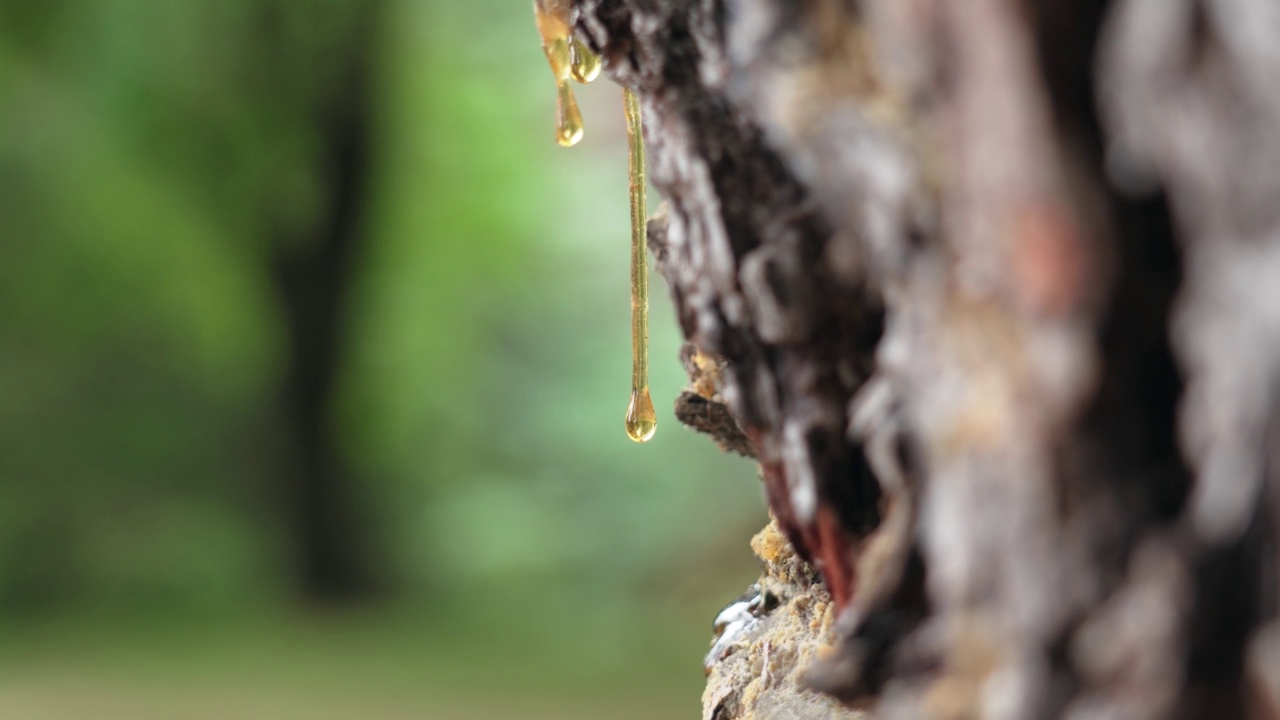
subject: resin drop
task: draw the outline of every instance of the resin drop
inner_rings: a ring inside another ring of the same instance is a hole
[[[573,38],[568,20],[570,7],[567,0],[534,0],[535,20],[542,39],[542,47],[550,65],[557,85],[556,136],[557,143],[566,147],[576,144],[583,137],[583,121],[572,88],[573,64]]]
[[[634,440],[643,443],[652,437],[656,429],[656,418],[648,388],[648,285],[646,235],[647,212],[645,198],[646,180],[641,111],[638,99],[632,90],[624,88],[624,108],[627,125],[629,153],[629,180],[631,235],[631,266],[630,270],[632,323],[632,390],[626,425],[628,435]]]
[[[592,82],[599,75],[601,68],[601,57],[575,37],[571,43],[571,71],[574,79],[583,84]]]
[[[656,430],[657,422],[655,410],[647,387],[632,392],[626,416],[626,430],[629,437],[636,442],[646,442],[652,438]]]

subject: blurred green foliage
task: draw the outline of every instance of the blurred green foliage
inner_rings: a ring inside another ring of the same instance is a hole
[[[0,616],[13,628],[51,617],[238,618],[297,613],[296,563],[278,479],[286,433],[279,401],[290,348],[275,263],[329,221],[336,179],[324,121],[342,107],[344,78],[361,42],[372,48],[372,80],[367,93],[369,172],[360,199],[350,285],[339,310],[338,368],[325,421],[336,452],[351,469],[348,501],[369,521],[369,552],[387,590],[367,610],[415,638],[452,637],[439,651],[505,645],[514,632],[539,652],[567,663],[634,662],[636,637],[680,647],[695,689],[703,623],[752,576],[744,538],[765,519],[752,469],[680,428],[665,411],[653,443],[634,446],[621,429],[629,381],[625,149],[619,91],[605,80],[583,90],[587,140],[570,152],[552,143],[553,88],[525,2],[390,0],[2,0],[0,6]],[[654,290],[652,384],[657,404],[667,406],[683,383],[672,316],[660,279]],[[482,671],[490,660],[479,650],[466,660]]]

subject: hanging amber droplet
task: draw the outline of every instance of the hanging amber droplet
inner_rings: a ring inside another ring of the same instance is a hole
[[[571,28],[568,21],[570,8],[568,0],[534,0],[535,19],[542,41],[542,47],[550,65],[557,85],[556,142],[565,148],[574,145],[582,138],[584,131],[582,117],[572,89],[571,79],[574,74],[573,43]]]
[[[632,440],[643,443],[651,439],[655,433],[657,425],[656,413],[647,387],[632,392],[626,416],[626,432]]]
[[[583,84],[590,83],[598,77],[601,69],[601,58],[575,36],[571,43],[571,71],[574,79]]]
[[[632,358],[633,364],[631,397],[626,418],[627,435],[637,442],[647,442],[656,432],[656,418],[648,387],[648,276],[646,238],[647,213],[645,195],[646,179],[641,110],[638,98],[630,88],[624,90],[624,108],[627,124],[629,155],[629,183],[631,226],[631,268]]]

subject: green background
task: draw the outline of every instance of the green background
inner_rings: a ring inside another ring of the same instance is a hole
[[[756,575],[745,539],[766,520],[753,468],[676,425],[668,408],[683,382],[672,312],[660,278],[653,289],[651,385],[661,418],[655,441],[639,447],[622,432],[629,380],[628,220],[625,137],[619,88],[604,79],[579,91],[588,134],[568,151],[552,142],[554,87],[524,0],[0,0],[0,718],[559,718],[696,717],[711,617]],[[328,499],[342,519],[325,525],[346,565],[308,570],[297,500],[316,466],[336,479]],[[338,290],[290,307],[283,266],[324,256],[325,237],[343,240]],[[298,326],[316,312],[333,328],[332,342],[317,349],[295,341]],[[299,365],[328,367],[318,385],[299,385]],[[288,400],[294,387],[308,387],[310,416]],[[308,426],[319,443],[299,449]]]

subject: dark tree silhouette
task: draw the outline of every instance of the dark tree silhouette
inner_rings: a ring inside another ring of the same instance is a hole
[[[280,500],[290,534],[300,588],[305,597],[320,601],[342,601],[363,598],[376,589],[375,553],[361,503],[332,426],[332,407],[338,368],[344,349],[344,326],[347,296],[363,241],[362,213],[370,174],[372,64],[378,3],[367,3],[356,13],[355,22],[323,55],[328,73],[316,73],[334,86],[299,104],[314,114],[319,132],[319,158],[326,183],[323,209],[316,220],[300,228],[295,218],[276,216],[274,270],[288,331],[288,354],[283,383],[283,437]],[[263,92],[283,93],[300,73],[290,73],[310,55],[288,46],[287,38],[275,37],[266,46],[284,49],[272,64],[277,84],[268,83]],[[268,5],[264,26],[269,36],[287,25],[277,14],[288,10],[287,3]]]

